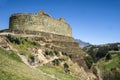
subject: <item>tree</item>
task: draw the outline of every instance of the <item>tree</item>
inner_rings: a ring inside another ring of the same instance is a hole
[[[112,57],[110,53],[108,53],[105,58],[107,60],[113,59],[112,58]]]
[[[86,64],[88,67],[90,69],[93,63],[93,60],[91,56],[87,56],[83,59],[85,59]]]

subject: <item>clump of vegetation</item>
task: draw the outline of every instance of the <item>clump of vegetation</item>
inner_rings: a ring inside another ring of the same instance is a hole
[[[58,66],[60,63],[59,59],[55,59],[52,61],[53,65]]]
[[[49,52],[50,56],[53,56],[54,55],[53,51],[51,51]]]
[[[67,63],[64,63],[63,66],[64,66],[64,70],[66,73],[70,73],[69,66]]]
[[[54,50],[55,55],[59,55],[59,54],[58,50]]]
[[[10,34],[9,34],[6,36],[8,39],[12,44],[11,45],[17,49],[21,55],[29,56],[31,53],[28,49],[29,48],[36,47],[40,47],[40,44],[36,42],[30,40],[26,37],[15,36]]]
[[[37,46],[41,47],[39,46],[41,45],[36,42],[32,42],[33,45]]]
[[[49,51],[47,49],[45,52],[45,55],[49,55]]]
[[[33,55],[29,55],[29,57],[30,61],[34,63],[35,61],[35,56]]]
[[[110,53],[108,53],[105,58],[106,61],[107,59],[107,61],[112,59],[112,57]]]
[[[59,54],[60,53],[56,50],[52,51],[53,50],[46,50],[44,55],[47,56],[54,56],[54,55],[58,56]]]
[[[59,58],[60,63],[61,62],[65,61],[65,59],[63,58]]]
[[[64,68],[69,68],[69,65],[66,63],[63,64]]]
[[[62,55],[68,56],[68,54],[66,52],[62,51]]]
[[[90,69],[93,63],[93,60],[91,56],[87,56],[84,58],[87,65],[89,69]]]
[[[27,38],[16,36],[9,34],[8,33],[7,37],[11,43],[14,43],[20,45],[18,44],[23,44],[28,43],[35,46],[39,46],[41,45],[36,42],[29,41]]]
[[[54,52],[52,51],[46,50],[45,52],[45,56],[53,56],[54,54]]]
[[[21,42],[20,38],[12,35],[10,34],[8,34],[7,37],[8,38],[10,42],[17,44],[20,44]]]

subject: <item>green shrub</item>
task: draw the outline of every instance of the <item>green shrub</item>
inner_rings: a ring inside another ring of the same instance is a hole
[[[9,41],[13,43],[14,41],[14,36],[10,34],[8,34],[7,37],[9,40]]]
[[[47,55],[52,56],[54,55],[53,51],[50,51],[46,50],[45,52],[45,56],[49,56]]]
[[[60,53],[56,50],[54,51],[55,55],[58,55]]]
[[[59,59],[55,59],[52,61],[53,65],[59,66],[58,65],[60,64]]]
[[[17,44],[21,44],[21,39],[18,37],[14,36],[10,34],[8,34],[7,37],[8,38],[10,42]]]
[[[45,56],[48,55],[49,55],[49,51],[47,49],[45,52]]]
[[[68,56],[68,54],[66,52],[62,51],[62,55]]]
[[[69,68],[69,65],[66,63],[63,64],[64,68]]]
[[[113,59],[112,58],[112,57],[110,53],[108,53],[105,58],[107,60]]]
[[[19,37],[15,37],[17,38],[14,40],[16,44],[21,44],[21,41]]]
[[[66,60],[63,58],[59,58],[59,62],[60,61],[62,62]]]
[[[54,55],[53,51],[49,51],[49,55],[53,56]]]
[[[33,55],[29,55],[29,58],[31,62],[35,62],[35,56]]]
[[[88,67],[90,69],[93,63],[93,60],[91,56],[87,56],[83,59],[85,59],[86,64]]]
[[[36,46],[40,46],[40,44],[36,42],[32,42],[32,44]]]

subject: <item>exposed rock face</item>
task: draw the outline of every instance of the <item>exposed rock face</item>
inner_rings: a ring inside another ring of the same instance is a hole
[[[10,24],[9,28],[12,30],[25,30],[36,31],[40,31],[44,32],[57,34],[67,36],[72,36],[72,30],[69,25],[70,24],[65,23],[65,19],[63,18],[61,18],[58,20],[51,17],[43,11],[38,12],[40,13],[34,14],[15,14],[10,17],[10,21],[9,26]]]

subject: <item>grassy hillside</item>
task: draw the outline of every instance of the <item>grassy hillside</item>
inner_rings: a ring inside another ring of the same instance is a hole
[[[90,46],[83,49],[92,57],[92,58],[94,62],[95,65],[96,63],[96,67],[100,70],[97,71],[101,73],[100,74],[103,80],[120,80],[120,43],[115,43],[111,44],[107,44],[103,45]]]
[[[72,64],[73,65],[73,63],[70,59],[70,61],[68,61],[69,59],[68,55],[65,53],[58,53],[58,51],[47,50],[47,52],[40,53],[41,58],[45,58],[45,61],[47,61],[52,64],[49,64],[54,66],[54,67],[52,67],[40,66],[39,68],[33,67],[35,68],[29,68],[34,66],[30,65],[29,66],[22,62],[24,60],[22,59],[21,61],[21,59],[15,52],[22,56],[25,56],[26,60],[30,60],[29,59],[33,60],[32,63],[35,63],[35,59],[38,59],[35,56],[36,53],[32,52],[31,49],[36,49],[40,48],[40,44],[37,43],[29,40],[27,38],[14,36],[10,35],[8,35],[7,38],[3,37],[0,39],[4,39],[2,43],[1,41],[0,44],[6,45],[8,44],[12,47],[8,50],[2,46],[1,45],[0,52],[0,80],[59,80],[57,79],[64,80],[78,80],[80,79],[76,77],[71,75],[72,74],[66,73],[64,72],[64,68],[56,69],[55,66],[56,65],[59,67],[60,65],[57,65],[57,64],[58,63],[62,65],[63,66],[62,62],[63,63],[68,62]],[[40,61],[38,64],[40,65]],[[71,68],[72,66],[68,66]],[[55,64],[55,65],[53,65],[54,62]],[[73,71],[74,73],[74,70],[70,70]],[[76,67],[75,65],[74,69]],[[58,61],[57,63],[56,62],[57,61]],[[7,41],[8,40],[10,41]],[[28,50],[29,49],[31,50]],[[29,61],[28,62],[29,64]]]
[[[11,51],[6,51],[0,48],[0,60],[1,58],[0,63],[0,80],[55,80],[45,75],[40,73],[40,72],[37,71],[32,69],[23,63],[22,62],[20,58],[14,53]]]
[[[119,58],[117,54],[113,54],[115,55],[112,55],[112,59],[108,61],[105,60],[105,58],[101,59],[98,63],[99,65],[98,66],[101,71],[105,71],[103,70],[110,71],[112,69],[117,68],[115,67],[119,66]]]
[[[62,80],[80,80],[80,79],[74,76],[67,74],[58,68],[53,67],[41,66],[40,65],[39,69],[47,73],[55,76]]]
[[[120,80],[120,63],[119,59],[120,61],[120,56],[117,54],[113,54],[112,53],[111,58],[110,60],[105,60],[107,59],[103,58],[97,62],[97,66],[100,70],[102,75],[103,80]]]

